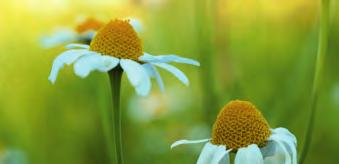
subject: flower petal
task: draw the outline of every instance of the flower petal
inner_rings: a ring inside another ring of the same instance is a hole
[[[119,63],[119,59],[114,57],[108,56],[103,56],[99,54],[95,53],[92,53],[79,58],[74,65],[74,70],[76,75],[81,76],[79,77],[84,78],[88,76],[90,72],[94,71],[95,70],[102,72],[106,72],[112,69],[118,65]]]
[[[48,78],[52,83],[55,83],[57,77],[60,69],[66,64],[69,65],[73,63],[82,56],[91,52],[87,50],[68,50],[64,52],[57,57],[56,58],[53,62],[52,68],[50,74]]]
[[[281,146],[283,147],[283,150],[287,152],[286,156],[287,160],[291,160],[287,158],[291,158],[290,155],[291,153],[292,158],[292,164],[297,164],[297,158],[296,145],[296,141],[295,136],[291,133],[286,133],[286,131],[282,131],[279,133],[273,133],[270,137],[269,139],[275,141]]]
[[[218,147],[218,151],[213,155],[213,160],[212,158],[211,164],[228,164],[229,162],[229,155],[228,153],[233,149],[226,150],[226,146],[219,145]]]
[[[293,162],[293,163],[292,162],[290,154],[287,149],[285,145],[283,143],[280,138],[279,138],[275,135],[274,134],[270,136],[269,140],[276,142],[280,147],[283,151],[285,155],[285,164],[286,164],[297,164]],[[296,155],[295,156],[296,158]]]
[[[175,142],[171,145],[171,149],[177,146],[184,144],[194,144],[198,143],[207,142],[211,140],[209,139],[203,139],[199,140],[180,140]]]
[[[295,136],[287,129],[286,128],[278,127],[280,128],[271,129],[274,134],[284,135],[286,137],[290,139],[288,140],[292,140],[295,145],[297,144],[297,140]]]
[[[86,44],[85,44],[71,43],[73,44],[69,44],[65,46],[67,49],[74,49],[78,48],[83,49],[89,49],[90,46]]]
[[[146,62],[153,62],[164,63],[173,62],[180,63],[189,64],[197,66],[200,66],[200,63],[198,61],[191,59],[182,57],[175,55],[162,55],[154,56],[147,53],[144,53],[144,55],[139,57],[139,60]]]
[[[186,85],[188,86],[189,85],[189,81],[185,74],[177,68],[171,65],[164,63],[152,63],[155,65],[164,69],[168,71],[174,75],[176,77],[182,82]]]
[[[136,32],[139,33],[142,31],[142,25],[141,24],[137,19],[129,18],[129,22]]]
[[[41,43],[43,47],[47,48],[51,48],[57,46],[58,46],[65,43],[75,41],[76,39],[77,34],[73,31],[69,29],[63,29],[56,31],[53,35],[49,36],[46,36],[41,39]]]
[[[207,142],[204,147],[201,153],[200,154],[199,158],[197,162],[197,164],[219,164],[220,161],[223,161],[227,159],[227,156],[225,159],[224,156],[227,155],[228,151],[226,151],[226,147],[225,146],[221,146],[213,145],[212,143],[208,142]],[[227,161],[226,164],[230,162],[228,161]]]
[[[120,64],[124,71],[126,71],[127,76],[132,85],[135,87],[137,94],[141,95],[142,96],[146,96],[149,92],[151,88],[151,84],[149,75],[148,75],[143,67],[138,63],[132,60],[126,59],[121,59],[120,62]]]
[[[148,74],[149,74],[150,77],[155,78],[158,84],[161,91],[164,92],[164,90],[165,90],[163,81],[159,73],[155,67],[151,64],[149,63],[145,63],[147,64],[143,64],[143,66]]]
[[[276,152],[277,151],[277,147],[278,147],[276,142],[272,141],[267,141],[267,143],[264,147],[260,148],[261,152],[263,156],[263,158],[270,157],[268,156],[273,156]]]
[[[235,158],[235,164],[263,164],[263,158],[261,153],[260,150],[256,144],[252,144],[245,148],[239,148]]]

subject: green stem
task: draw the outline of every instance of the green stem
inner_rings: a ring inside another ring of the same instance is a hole
[[[113,129],[115,142],[116,158],[117,164],[123,164],[123,158],[122,139],[122,132],[121,119],[120,100],[120,95],[121,79],[123,71],[121,67],[117,65],[117,67],[110,71],[109,74],[111,85],[112,98],[113,106],[113,112],[112,110],[114,124]]]
[[[110,114],[111,112],[107,109],[108,105],[107,99],[106,88],[102,87],[99,87],[98,91],[99,105],[100,103],[101,118],[103,130],[103,132],[106,144],[107,144],[106,149],[107,147],[107,154],[109,158],[111,164],[114,164],[114,149],[115,151],[114,147],[111,146],[114,145],[114,142],[112,134],[113,134],[111,126],[112,126],[112,118]]]
[[[215,1],[205,0],[196,0],[195,3],[195,14],[197,33],[197,49],[199,56],[199,60],[201,63],[201,79],[202,91],[203,107],[205,120],[208,124],[212,125],[214,121],[218,106],[217,94],[216,94],[214,86],[215,80],[213,70],[213,57],[215,52],[214,49],[213,40],[214,16],[212,11],[215,7]]]
[[[328,39],[329,17],[329,0],[322,0],[321,3],[321,9],[319,37],[318,49],[314,77],[311,101],[311,112],[309,121],[305,137],[304,145],[299,161],[300,164],[304,163],[306,157],[309,150],[310,144],[312,140],[312,135],[314,127],[315,118],[317,106],[318,96],[318,91],[322,77],[321,77],[323,70],[326,53],[328,44]]]

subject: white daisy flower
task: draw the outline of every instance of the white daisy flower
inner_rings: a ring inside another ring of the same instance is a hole
[[[89,44],[92,39],[94,36],[96,31],[100,29],[103,25],[103,23],[93,18],[87,18],[86,20],[77,25],[75,29],[68,28],[64,28],[57,30],[56,31],[53,35],[43,37],[41,41],[42,46],[46,48],[50,48],[73,42],[84,43]]]
[[[151,86],[150,78],[155,78],[161,90],[164,90],[164,85],[157,68],[165,69],[176,77],[187,86],[189,81],[185,74],[177,68],[169,63],[180,63],[198,66],[201,65],[197,61],[190,59],[181,57],[174,55],[164,55],[154,56],[148,53],[142,51],[142,47],[141,40],[138,36],[136,31],[140,29],[140,24],[131,22],[128,20],[118,20],[109,21],[109,23],[99,30],[92,40],[90,45],[82,44],[70,44],[65,47],[69,49],[68,50],[59,55],[54,61],[49,79],[52,83],[55,83],[59,71],[65,64],[67,65],[74,64],[74,71],[76,75],[85,78],[93,71],[107,72],[116,67],[121,67],[127,75],[130,82],[135,88],[136,92],[140,95],[144,96],[149,93]]]
[[[180,140],[175,142],[170,146],[173,148],[179,145],[186,144],[206,143],[197,161],[197,164],[230,164],[229,155],[231,153],[236,153],[234,164],[239,164],[297,164],[297,155],[296,150],[297,142],[296,137],[285,128],[270,129],[267,122],[260,112],[256,108],[254,105],[247,101],[234,100],[225,105],[218,115],[213,127],[212,138],[197,140]]]

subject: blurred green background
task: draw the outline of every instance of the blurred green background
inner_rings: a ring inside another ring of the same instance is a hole
[[[298,153],[302,147],[310,110],[311,92],[318,38],[320,0],[200,0],[27,0],[0,1],[0,159],[8,153],[21,163],[44,164],[81,164],[108,163],[109,159],[102,123],[102,112],[111,108],[109,84],[107,74],[95,72],[85,79],[78,78],[73,73],[72,67],[66,67],[61,72],[56,84],[52,85],[47,79],[54,58],[65,49],[61,46],[50,49],[43,49],[39,42],[41,36],[52,33],[56,27],[64,27],[75,28],[77,17],[94,17],[104,21],[116,18],[135,17],[143,23],[142,35],[144,50],[153,54],[166,54],[171,53],[200,60],[202,66],[198,68],[190,66],[178,65],[190,78],[190,86],[186,87],[166,72],[161,72],[166,86],[166,92],[162,95],[157,85],[153,82],[152,93],[147,97],[138,97],[125,77],[123,78],[122,99],[124,150],[126,163],[195,163],[203,144],[183,146],[170,151],[169,145],[180,138],[195,139],[209,138],[211,126],[218,112],[224,104],[233,99],[250,100],[261,110],[272,127],[286,127],[298,137]],[[339,29],[338,4],[333,0],[331,4],[331,20],[329,46],[320,93],[313,140],[306,163],[333,163],[338,160],[339,136],[339,61]]]

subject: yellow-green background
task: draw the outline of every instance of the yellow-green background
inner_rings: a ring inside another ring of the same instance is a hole
[[[64,27],[75,28],[77,18],[90,16],[106,21],[116,18],[135,17],[143,23],[142,37],[145,51],[155,54],[166,54],[170,53],[201,60],[202,67],[178,65],[190,78],[190,86],[186,87],[165,71],[161,71],[166,85],[166,91],[163,95],[154,82],[151,96],[144,98],[138,97],[125,77],[123,78],[122,97],[124,150],[126,163],[194,163],[203,145],[189,145],[170,150],[169,145],[174,141],[180,139],[200,139],[209,137],[211,125],[217,113],[228,100],[237,99],[250,100],[261,110],[272,127],[286,127],[298,137],[298,153],[302,146],[310,109],[311,90],[318,39],[320,0],[147,0],[2,0],[0,4],[0,154],[10,150],[19,150],[30,164],[79,164],[108,163],[109,159],[102,122],[102,111],[111,107],[107,74],[95,72],[85,79],[76,78],[71,67],[66,67],[60,73],[56,84],[52,85],[47,79],[53,60],[65,48],[61,46],[50,49],[43,49],[39,43],[41,36],[52,33],[56,27]],[[331,21],[328,52],[321,86],[313,140],[306,163],[334,163],[338,161],[339,145],[339,56],[339,16],[337,12],[339,3],[333,0],[331,4]]]

